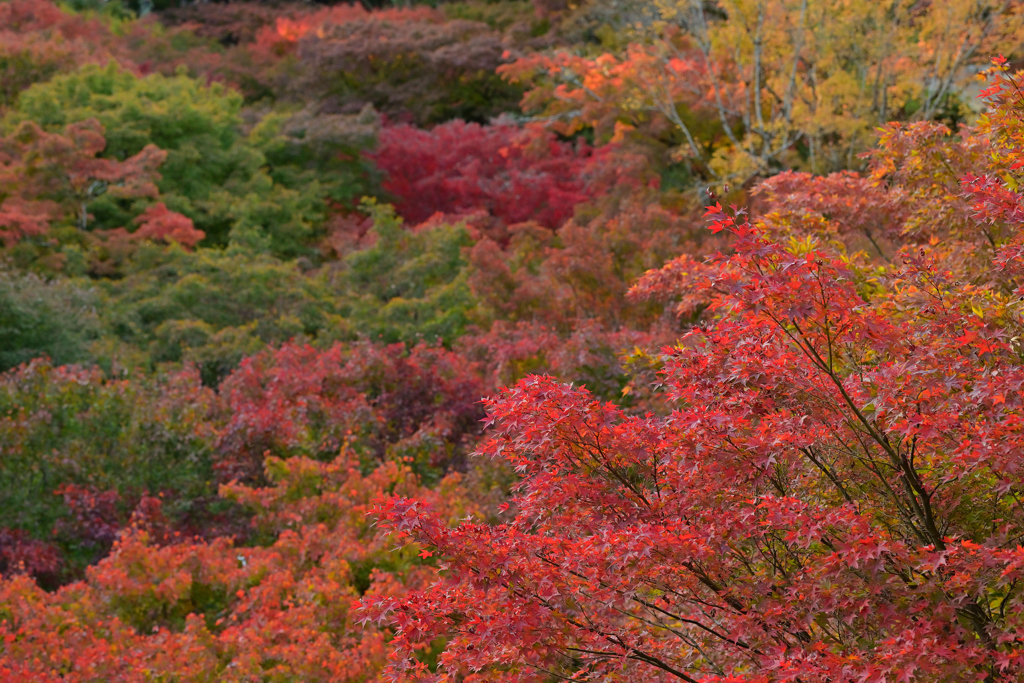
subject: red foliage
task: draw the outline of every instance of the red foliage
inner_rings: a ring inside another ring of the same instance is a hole
[[[671,349],[664,377],[676,407],[670,418],[626,417],[618,407],[593,401],[588,392],[543,378],[528,378],[488,405],[498,430],[483,452],[504,458],[522,474],[514,522],[504,528],[469,524],[450,531],[409,501],[394,497],[381,508],[395,530],[431,546],[445,558],[448,579],[406,600],[377,599],[372,610],[398,627],[393,673],[421,680],[442,680],[447,674],[506,671],[502,680],[543,680],[543,672],[581,665],[594,675],[663,680],[721,675],[773,681],[787,671],[805,680],[876,679],[896,670],[968,680],[994,668],[1019,676],[1020,597],[1012,588],[1024,560],[1012,540],[1024,526],[1012,492],[1020,486],[1020,385],[1024,378],[1003,330],[955,307],[929,315],[886,316],[857,295],[846,263],[823,251],[799,256],[765,239],[760,229],[715,209],[716,229],[734,233],[736,252],[712,281],[718,320]],[[434,676],[409,655],[442,634],[450,640]],[[904,277],[923,284],[942,276],[928,260],[909,262]],[[974,517],[991,505],[996,524]],[[992,612],[992,599],[1010,608]],[[954,302],[970,293],[952,290]]]
[[[445,16],[433,8],[425,6],[406,8],[387,8],[374,11],[368,11],[358,4],[342,4],[300,13],[293,16],[280,16],[275,18],[274,25],[262,27],[256,32],[254,52],[268,51],[279,55],[288,50],[306,35],[312,33],[322,33],[331,26],[337,26],[359,21],[394,22],[442,22]]]
[[[72,537],[79,543],[100,548],[104,551],[112,546],[123,523],[123,513],[118,509],[122,502],[117,491],[98,491],[88,487],[72,484],[65,484],[57,488],[56,493],[63,497],[64,503],[70,515],[67,519],[60,520],[56,528],[58,532]]]
[[[219,440],[220,461],[218,465],[225,480],[235,478],[258,479],[265,453],[325,456],[347,444],[370,462],[409,458],[442,471],[459,459],[469,444],[463,442],[477,432],[482,411],[476,402],[484,392],[479,380],[460,356],[441,348],[418,345],[408,352],[402,343],[384,347],[364,343],[346,347],[338,344],[325,351],[293,343],[248,359],[221,385],[233,415]]]
[[[348,453],[327,464],[304,459],[268,460],[269,488],[225,487],[224,494],[255,510],[257,524],[269,542],[263,547],[238,548],[226,539],[155,546],[151,533],[134,527],[121,535],[111,555],[89,570],[86,580],[48,594],[23,577],[8,577],[0,583],[0,681],[58,681],[81,683],[98,680],[140,682],[156,679],[237,681],[298,680],[314,682],[375,681],[386,660],[387,631],[360,623],[356,607],[361,595],[402,596],[407,590],[426,587],[437,573],[413,548],[397,552],[367,516],[374,500],[393,490],[423,500],[453,521],[477,511],[466,499],[458,474],[445,478],[434,492],[419,486],[409,469],[390,462],[365,477]]]
[[[9,246],[28,236],[44,232],[50,220],[73,217],[82,229],[88,226],[88,203],[100,193],[108,191],[120,197],[155,197],[158,191],[154,182],[160,178],[157,169],[166,157],[166,152],[150,144],[137,154],[123,161],[97,157],[106,145],[103,126],[93,118],[66,126],[64,134],[48,133],[31,121],[24,122],[13,132],[0,140],[0,236]]]
[[[115,37],[104,22],[97,18],[63,12],[52,0],[12,0],[0,4],[0,108],[12,104],[18,93],[34,83],[47,80],[55,74],[72,70],[86,63],[105,63],[116,58],[127,65]]]
[[[678,318],[692,316],[702,311],[711,302],[711,292],[701,286],[708,281],[709,275],[715,272],[715,268],[684,254],[668,262],[661,268],[647,272],[629,289],[628,296],[632,302],[655,301],[672,304],[672,310]]]
[[[127,499],[115,490],[100,491],[92,487],[65,483],[54,492],[62,497],[69,516],[58,521],[55,527],[55,535],[68,539],[75,545],[93,551],[96,557],[105,556],[126,527],[146,530],[153,543],[166,544],[182,532],[175,531],[163,514],[161,498],[147,494],[137,495]],[[194,505],[199,501],[188,501]],[[212,523],[218,520],[205,520]]]
[[[1019,680],[1024,673],[1024,597],[1021,592],[1024,466],[1019,272],[1024,263],[1020,243],[1018,170],[1024,168],[1024,102],[1006,86],[997,113],[957,139],[923,123],[888,131],[874,161],[873,178],[890,180],[889,187],[864,185],[854,176],[834,176],[799,188],[793,175],[773,184],[765,218],[752,223],[743,212],[710,207],[711,231],[732,236],[732,251],[700,266],[680,260],[645,278],[636,296],[693,295],[708,305],[703,324],[663,351],[661,380],[672,413],[633,415],[579,388],[532,375],[488,403],[494,436],[480,451],[505,461],[522,475],[509,524],[448,527],[417,502],[395,495],[378,508],[394,531],[440,555],[444,575],[429,589],[401,598],[376,597],[364,603],[370,614],[397,629],[388,673],[395,680],[482,680],[539,681],[565,677],[617,680],[751,681]],[[891,237],[906,239],[899,266],[878,266],[829,239],[829,219],[858,230],[855,206],[862,198],[871,211],[892,202]],[[415,653],[441,636],[448,640],[435,671],[416,659]],[[794,211],[816,214],[802,235],[784,234]],[[960,190],[948,171],[971,169]],[[956,221],[928,225],[925,211]]]
[[[694,46],[682,41],[675,44],[670,57],[655,45],[632,43],[616,54],[607,53],[591,56],[578,50],[537,51],[520,56],[513,63],[498,66],[497,73],[510,82],[527,86],[521,105],[524,111],[544,118],[552,129],[562,134],[571,135],[590,128],[598,141],[620,141],[635,129],[644,137],[662,137],[679,115],[673,108],[680,107],[709,119],[718,117],[716,96],[721,97],[725,112],[740,112],[746,97],[742,83],[725,82],[708,69],[708,62]],[[728,138],[723,132],[700,131],[711,138],[685,145],[678,150],[692,163],[703,165],[698,144],[720,144]]]
[[[68,17],[55,4],[48,2],[34,2],[30,0],[13,0],[0,6],[0,25],[11,31],[28,32],[51,28],[57,26]]]
[[[50,211],[52,207],[44,202],[32,201],[26,201],[16,197],[7,197],[0,204],[0,240],[9,247],[27,237],[44,234],[48,227],[51,216]]]
[[[256,29],[253,41],[244,48],[252,61],[265,70],[256,77],[264,81],[283,58],[294,54],[301,39],[309,35],[322,39],[335,27],[353,24],[362,28],[377,22],[399,23],[410,22],[425,22],[438,23],[444,19],[438,11],[428,7],[384,9],[371,12],[356,4],[341,4],[331,7],[297,12],[274,17],[273,21]]]
[[[188,249],[192,248],[205,237],[205,232],[195,229],[192,220],[182,214],[169,210],[162,201],[149,207],[139,216],[135,220],[140,225],[134,236],[141,239],[177,243]]]
[[[886,191],[876,179],[847,171],[821,176],[787,171],[766,180],[755,188],[754,196],[763,195],[772,211],[796,215],[788,218],[795,221],[806,217],[798,214],[810,214],[824,217],[841,238],[864,237],[880,255],[885,255],[883,246],[890,239],[900,236],[902,224],[906,217],[906,207],[895,197]],[[820,233],[822,226],[813,226]]]
[[[490,389],[513,383],[530,374],[549,373],[565,381],[583,385],[600,397],[619,398],[633,390],[627,388],[631,373],[624,356],[633,350],[653,348],[672,341],[675,329],[656,325],[643,331],[626,328],[612,329],[595,320],[577,320],[570,332],[561,334],[549,327],[533,322],[521,321],[514,324],[498,320],[487,332],[467,335],[458,344],[459,353],[479,366]]]
[[[0,573],[7,575],[16,574],[26,574],[44,581],[55,577],[62,565],[61,555],[58,549],[51,544],[34,539],[24,532],[16,529],[0,528]]]
[[[291,17],[308,8],[294,5],[281,7],[257,2],[232,2],[228,3],[194,3],[168,8],[156,14],[156,19],[173,31],[181,29],[187,30],[204,39],[213,39],[226,46],[252,43],[255,39],[258,31],[268,26],[272,26],[278,18]]]
[[[376,158],[410,222],[485,209],[498,227],[471,248],[469,284],[494,326],[460,340],[457,349],[363,343],[320,349],[293,342],[248,359],[213,393],[190,371],[136,395],[129,380],[107,380],[101,372],[32,364],[4,378],[13,388],[3,423],[5,450],[31,463],[29,481],[54,482],[87,461],[147,465],[163,452],[215,453],[222,495],[252,513],[252,546],[186,537],[168,520],[161,497],[66,484],[58,488],[66,513],[55,534],[113,550],[79,582],[47,593],[20,574],[54,576],[63,568],[57,548],[15,529],[0,533],[0,682],[113,680],[498,681],[602,680],[737,683],[1021,680],[1024,676],[1024,459],[1023,322],[1024,96],[999,64],[988,116],[959,135],[926,122],[885,128],[868,176],[783,174],[756,189],[765,210],[757,220],[717,204],[708,209],[713,238],[694,236],[685,219],[642,197],[573,210],[604,190],[593,170],[601,155],[503,122],[487,128],[455,121],[428,132],[400,125],[385,130]],[[87,121],[56,136],[27,125],[0,144],[0,237],[11,242],[39,233],[70,204],[82,214],[97,182],[129,196],[149,196],[160,154],[152,149],[122,164],[97,158],[103,131]],[[521,477],[504,524],[486,524],[457,467],[481,434],[479,396],[497,384],[514,383],[486,404],[491,431],[479,453],[503,461]],[[148,238],[194,247],[204,234],[161,202],[143,213],[137,233],[109,232],[110,245]],[[361,8],[342,7],[276,23],[271,41],[311,40],[328,21],[366,20]],[[642,388],[622,354],[632,346],[650,371]],[[169,441],[139,451],[120,427]],[[114,435],[93,452],[94,434]],[[881,259],[859,253],[864,238]],[[670,342],[656,358],[642,349]],[[101,461],[128,442],[130,453]]]
[[[396,209],[410,223],[424,222],[436,212],[459,215],[484,209],[506,225],[533,220],[549,228],[556,228],[571,217],[575,206],[598,193],[600,188],[595,187],[596,164],[607,151],[596,153],[582,143],[576,146],[556,141],[552,134],[529,129],[523,130],[511,123],[498,123],[487,126],[457,120],[440,125],[429,131],[403,125],[386,127],[380,131],[378,149],[369,156],[385,174],[384,189],[396,197]]]
[[[23,124],[22,129],[15,133],[24,140],[32,139],[33,148],[27,153],[43,155],[44,163],[51,169],[58,172],[62,171],[75,198],[80,200],[92,196],[92,188],[97,182],[109,187],[110,191],[118,197],[155,197],[158,193],[155,183],[160,177],[156,170],[166,158],[166,152],[151,144],[146,146],[137,154],[123,161],[97,157],[106,147],[103,126],[93,118],[82,122],[70,124],[65,129],[65,138],[35,130],[25,130],[24,126],[33,127],[32,123]]]
[[[420,115],[427,112],[410,111],[438,94],[431,89],[450,87],[451,83],[439,82],[438,72],[458,82],[464,72],[471,77],[479,75],[459,63],[466,61],[467,49],[452,50],[452,43],[469,42],[470,64],[490,76],[501,61],[502,47],[499,37],[477,35],[487,27],[463,21],[448,21],[440,11],[425,6],[368,10],[357,4],[340,4],[330,7],[293,5],[274,8],[246,2],[195,4],[162,13],[161,20],[176,26],[172,32],[188,39],[190,33],[215,38],[229,48],[221,55],[213,52],[181,54],[170,45],[158,52],[139,41],[134,49],[138,60],[167,73],[168,65],[183,60],[196,72],[234,84],[248,97],[259,98],[268,96],[321,101],[317,109],[356,113],[370,101],[385,112]],[[410,67],[418,71],[413,78],[407,71]]]
[[[690,217],[667,210],[642,195],[620,203],[615,209],[586,221],[575,219],[552,231],[531,222],[508,227],[503,245],[500,233],[479,239],[468,254],[473,268],[469,282],[474,292],[499,318],[516,321],[527,320],[543,323],[563,333],[572,330],[581,319],[597,321],[611,329],[626,327],[642,330],[650,326],[660,315],[660,308],[628,302],[625,295],[631,284],[647,270],[658,267],[682,251],[698,256],[715,248],[722,241],[694,232]]]

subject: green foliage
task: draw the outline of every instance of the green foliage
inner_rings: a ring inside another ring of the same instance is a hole
[[[788,668],[816,681],[830,667],[874,677],[903,669],[919,680],[1012,676],[1022,600],[1014,588],[1024,522],[1013,517],[1021,451],[1019,284],[1024,268],[1021,89],[1015,79],[985,91],[991,105],[974,128],[961,79],[984,53],[1003,49],[1018,64],[1021,17],[995,1],[909,3],[886,10],[871,2],[751,0],[422,0],[195,2],[188,0],[0,0],[0,668],[13,680],[377,680],[386,662],[439,676],[654,679],[638,665],[665,661],[657,675],[762,676]],[[668,585],[704,562],[729,595],[702,581]],[[788,543],[794,530],[820,529],[834,540]],[[862,464],[906,460],[887,481]],[[712,608],[715,631],[678,620]],[[457,616],[482,612],[495,628],[472,629]],[[884,640],[857,626],[897,619]],[[601,632],[561,618],[585,608]],[[872,175],[812,173],[857,167],[865,158]],[[700,542],[730,535],[731,556]],[[629,603],[638,585],[656,586],[650,601]],[[642,546],[672,548],[646,564]],[[595,530],[630,542],[593,544]],[[385,536],[388,518],[411,545]],[[792,619],[793,594],[808,605]]]
[[[4,120],[4,127],[10,129],[21,121],[32,120],[49,130],[60,130],[71,123],[96,117],[104,127],[107,144],[103,155],[122,160],[136,154],[147,144],[155,144],[169,153],[161,169],[160,190],[168,206],[189,216],[213,241],[222,240],[230,228],[210,195],[230,180],[248,180],[263,161],[237,142],[241,97],[218,85],[206,87],[183,75],[168,78],[156,73],[142,79],[111,64],[104,68],[89,64],[75,72],[32,87],[22,93],[15,107]],[[94,203],[92,208],[99,226],[109,228],[127,225],[138,209],[110,199]]]
[[[47,281],[34,274],[19,274],[4,269],[0,273],[0,372],[40,356],[48,356],[57,364],[74,363],[88,358],[89,343],[100,335],[100,324],[95,310],[100,301],[95,290],[81,288],[68,281]]]
[[[236,246],[227,250],[201,249],[191,254],[179,248],[164,250],[152,247],[140,251],[125,279],[103,283],[113,302],[106,319],[119,339],[146,349],[151,363],[193,361],[199,366],[204,383],[215,384],[243,358],[270,344],[279,344],[295,337],[328,341],[349,336],[347,324],[338,316],[339,305],[325,277],[304,275],[295,262],[283,262],[271,256]]]
[[[108,364],[138,348],[147,367],[194,362],[205,384],[214,386],[245,357],[296,338],[320,345],[361,337],[388,342],[438,341],[450,346],[476,316],[477,303],[468,286],[464,249],[472,244],[465,225],[428,227],[415,232],[407,230],[389,205],[367,204],[374,218],[373,245],[350,253],[340,265],[312,270],[307,259],[284,261],[264,251],[272,239],[255,221],[239,221],[231,234],[232,244],[226,249],[201,248],[194,252],[145,243],[123,264],[124,278],[100,280],[98,286],[104,295],[100,322],[80,316],[82,328],[64,325],[78,290],[68,283],[47,285],[34,276],[22,279],[35,289],[0,282],[0,297],[20,296],[10,315],[30,316],[35,324],[17,323],[27,331],[8,345],[12,360],[5,367],[47,353],[64,361],[95,360]],[[84,342],[103,332],[109,340],[90,349]],[[45,291],[54,303],[36,304]]]
[[[108,379],[98,370],[53,366],[50,362],[38,361],[0,378],[0,482],[0,527],[19,528],[38,538],[52,538],[67,510],[57,489],[68,483],[99,491],[115,491],[123,501],[145,494],[169,493],[193,500],[213,495],[210,435],[218,420],[212,392],[202,389],[194,372],[152,377],[136,375],[129,381]],[[82,539],[70,537],[61,540],[74,557],[76,547]]]
[[[126,20],[134,18],[135,14],[138,10],[138,2],[125,2],[125,0],[61,0],[60,5],[73,12],[82,12],[95,13],[116,20]]]
[[[124,160],[151,143],[167,151],[158,186],[168,208],[188,216],[207,236],[204,245],[226,246],[232,231],[266,233],[265,248],[285,258],[313,254],[310,244],[325,216],[328,201],[347,202],[362,190],[362,167],[355,160],[359,143],[368,144],[370,137],[366,134],[318,145],[288,135],[286,116],[274,116],[266,125],[258,126],[251,139],[240,134],[242,96],[218,83],[206,86],[182,73],[171,77],[155,74],[140,78],[111,64],[103,68],[91,65],[27,89],[3,122],[6,130],[27,119],[53,131],[94,116],[105,126],[107,145],[102,155]],[[99,228],[128,226],[146,203],[105,196],[89,205]]]
[[[252,130],[248,140],[265,156],[269,175],[275,183],[292,190],[301,190],[315,184],[324,198],[337,204],[351,205],[368,192],[367,177],[373,175],[374,167],[360,158],[361,152],[374,144],[378,118],[372,107],[367,107],[356,116],[321,114],[309,107],[296,113],[276,111],[266,115]]]
[[[474,317],[477,305],[468,285],[467,264],[462,251],[473,243],[465,225],[440,225],[423,228],[415,232],[406,229],[390,205],[379,205],[372,201],[363,203],[375,219],[372,231],[376,238],[375,245],[348,256],[345,273],[351,302],[349,315],[353,328],[373,339],[391,342],[441,341],[448,346],[463,333],[466,326]]]
[[[151,633],[158,628],[170,629],[178,633],[184,629],[189,615],[196,614],[207,615],[207,628],[215,627],[216,615],[224,611],[229,603],[226,589],[221,585],[203,583],[190,576],[187,591],[176,601],[170,602],[152,590],[140,595],[123,596],[118,594],[112,601],[111,608],[118,616],[133,627],[140,633]]]
[[[371,246],[352,252],[337,266],[310,270],[311,263],[304,259],[285,261],[265,252],[273,238],[255,222],[238,221],[227,249],[201,248],[192,253],[180,247],[143,243],[122,263],[123,278],[98,280],[95,291],[80,290],[70,279],[47,283],[39,277],[7,275],[0,282],[0,336],[5,342],[0,358],[3,369],[46,354],[61,362],[93,361],[109,369],[114,363],[139,362],[152,369],[167,364],[195,363],[205,384],[214,386],[246,357],[296,338],[322,346],[337,340],[364,338],[388,342],[440,341],[450,346],[477,316],[477,301],[470,291],[464,249],[473,244],[465,225],[439,225],[409,232],[389,205],[366,204],[374,218]]]
[[[71,74],[59,76],[47,83],[36,85],[23,92],[14,109],[5,121],[6,128],[25,120],[32,120],[49,130],[61,129],[68,124],[96,117],[106,128],[107,156],[124,159],[139,152],[147,144],[151,143],[170,152],[164,167],[166,186],[187,195],[199,186],[216,178],[227,177],[235,164],[226,154],[238,138],[240,95],[217,84],[207,87],[184,75],[168,78],[156,73],[142,79],[111,64],[106,67],[88,65]],[[198,160],[203,161],[199,168],[186,168]]]
[[[61,70],[64,60],[58,58],[42,59],[27,50],[14,51],[6,50],[0,54],[0,107],[10,106],[16,99],[19,92],[32,84],[50,79]]]

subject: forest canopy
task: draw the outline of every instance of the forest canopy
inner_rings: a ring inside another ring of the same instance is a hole
[[[0,681],[462,682],[677,681],[688,683],[991,683],[1024,679],[1024,3],[1017,0],[583,0],[326,1],[0,0]]]

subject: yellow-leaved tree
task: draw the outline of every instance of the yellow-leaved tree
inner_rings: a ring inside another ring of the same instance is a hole
[[[687,161],[697,180],[739,185],[790,167],[821,173],[859,166],[857,155],[872,143],[875,128],[889,120],[940,119],[955,123],[970,114],[967,86],[977,66],[996,53],[1019,54],[1022,0],[936,0],[932,2],[847,0],[657,0],[619,14],[617,21],[630,37],[628,47],[595,55],[565,52],[530,56],[502,69],[507,78],[532,85],[523,102],[526,109],[567,134],[592,126],[600,139],[620,139],[634,128],[674,145],[674,159]]]

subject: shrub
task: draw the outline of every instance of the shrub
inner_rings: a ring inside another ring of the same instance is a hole
[[[456,118],[483,122],[504,112],[516,110],[521,91],[518,86],[508,84],[495,74],[495,69],[506,61],[505,54],[509,48],[499,35],[483,24],[463,20],[443,21],[441,16],[412,11],[408,16],[383,14],[333,23],[329,20],[316,32],[304,33],[298,43],[296,54],[301,75],[286,92],[293,96],[300,92],[315,94],[335,112],[356,112],[369,103],[388,116],[424,125]]]
[[[480,410],[477,403],[484,390],[478,377],[459,355],[441,348],[419,344],[408,350],[403,343],[384,346],[364,342],[347,346],[335,345],[325,351],[291,343],[248,359],[222,385],[233,415],[218,444],[220,470],[226,479],[237,477],[259,481],[264,455],[330,458],[343,446],[359,456],[365,471],[385,461],[407,463],[428,482],[436,481],[453,467],[461,467],[479,429]]]
[[[533,220],[555,229],[572,216],[575,205],[593,196],[597,190],[593,181],[592,151],[583,144],[577,146],[556,141],[552,134],[522,129],[507,121],[485,126],[453,120],[428,131],[405,125],[385,127],[380,131],[377,150],[368,155],[384,173],[383,189],[396,198],[396,210],[411,223],[423,222],[435,213],[464,214],[483,209],[506,225]]]
[[[140,249],[127,266],[125,278],[101,283],[112,302],[103,315],[111,329],[121,340],[145,349],[152,364],[192,361],[197,364],[204,382],[213,386],[245,357],[270,344],[280,344],[294,337],[333,339],[353,336],[348,325],[340,317],[340,303],[325,276],[306,276],[295,262],[283,262],[271,256],[235,248],[225,251],[204,248],[192,253],[176,247],[166,250],[153,247]]]
[[[0,371],[5,371],[35,358],[47,356],[56,364],[70,364],[86,360],[89,356],[89,344],[103,332],[96,308],[104,302],[95,288],[83,288],[68,280],[47,280],[35,274],[21,274],[11,270],[0,270]]]
[[[348,255],[340,268],[346,288],[346,315],[355,330],[370,338],[388,343],[401,341],[413,344],[422,340],[430,343],[441,342],[449,345],[462,334],[465,327],[474,317],[476,304],[467,284],[466,269],[467,264],[462,252],[472,241],[464,224],[448,225],[441,223],[409,231],[388,205],[367,204],[374,218],[368,239],[375,240],[372,245]]]

